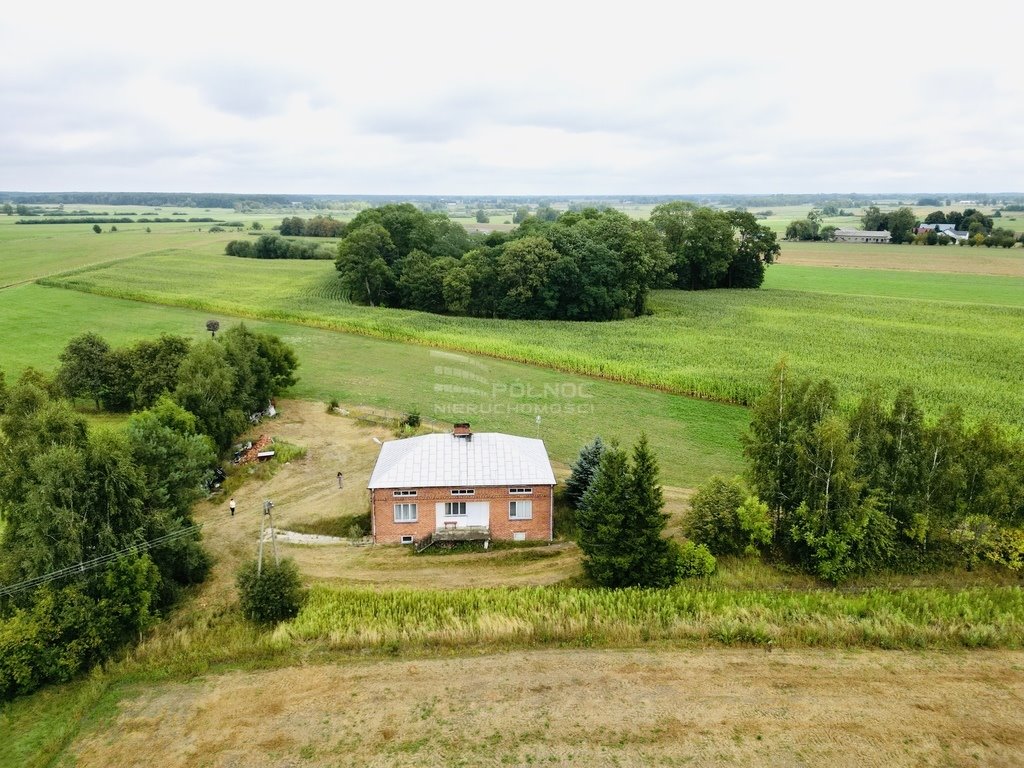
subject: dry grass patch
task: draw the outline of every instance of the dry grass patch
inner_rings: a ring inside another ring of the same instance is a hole
[[[1003,249],[953,246],[875,245],[832,243],[786,243],[782,245],[781,263],[793,265],[878,269],[906,271],[988,275],[1024,276],[1024,252],[1018,249]]]
[[[470,658],[376,661],[209,676],[190,684],[163,684],[122,701],[117,718],[72,745],[79,766],[144,765],[158,754],[162,766],[338,766],[659,765],[1016,766],[1024,762],[1024,736],[1019,727],[1019,706],[1024,693],[1024,654],[1012,652],[955,654],[726,651],[527,651]]]

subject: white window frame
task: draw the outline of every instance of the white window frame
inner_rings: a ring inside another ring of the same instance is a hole
[[[401,524],[414,523],[418,522],[418,507],[416,503],[404,502],[406,503],[397,503],[393,505],[393,519],[396,524]],[[400,517],[400,511],[407,513],[411,511],[412,517]]]
[[[464,496],[475,495],[475,489],[451,489],[451,496]]]
[[[509,494],[516,495],[523,495],[532,494],[532,487],[513,487],[509,489]]]
[[[401,544],[405,545],[414,544],[415,540],[413,535],[402,535],[400,541]]]
[[[413,497],[417,496],[417,490],[396,490],[392,492],[394,497]]]
[[[532,501],[517,500],[513,500],[509,502],[509,508],[508,515],[510,520],[533,520],[532,509]],[[520,514],[520,508],[524,508],[525,514]]]
[[[445,502],[444,517],[467,517],[467,509],[466,502]]]

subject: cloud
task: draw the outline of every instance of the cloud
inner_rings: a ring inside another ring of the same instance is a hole
[[[58,0],[45,14],[26,7],[9,8],[0,42],[0,189],[209,189],[257,192],[575,194],[928,189],[1014,189],[1024,177],[1024,154],[1018,138],[1024,107],[1016,92],[1014,48],[968,32],[948,46],[921,32],[921,18],[960,15],[952,2],[901,5],[867,0],[854,11],[793,0],[772,6],[672,5],[643,0],[609,14],[581,4],[523,0],[515,6],[490,9],[462,0],[410,7],[314,4],[289,9],[184,0],[154,23],[135,6],[113,0],[110,13]],[[997,1],[986,11],[1008,29],[1024,18],[1020,4]]]

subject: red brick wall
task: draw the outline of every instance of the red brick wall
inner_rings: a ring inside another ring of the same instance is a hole
[[[511,540],[515,532],[525,532],[527,540],[550,540],[552,499],[552,487],[533,485],[531,494],[508,494],[509,487],[474,487],[476,493],[471,496],[453,496],[449,487],[416,489],[417,495],[413,497],[397,497],[393,495],[394,489],[375,489],[371,492],[374,529],[374,539],[376,543],[400,543],[402,535],[411,535],[418,539],[437,529],[435,514],[436,503],[452,501],[486,501],[490,503],[490,526],[492,538]],[[417,503],[418,520],[414,523],[395,523],[394,518],[394,507],[395,503]],[[510,500],[532,501],[532,520],[510,520],[508,514]]]

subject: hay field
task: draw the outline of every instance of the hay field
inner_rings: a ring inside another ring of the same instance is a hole
[[[974,766],[1018,766],[1024,759],[1024,735],[1020,728],[1020,702],[1024,694],[1024,654],[985,652],[970,655],[898,652],[686,651],[660,650],[525,651],[460,658],[441,656],[289,667],[271,671],[231,672],[125,690],[110,715],[70,744],[66,755],[78,768],[159,764],[171,768],[198,766],[500,766],[504,765],[669,766]]]

